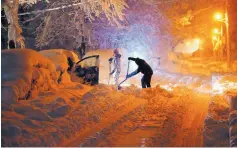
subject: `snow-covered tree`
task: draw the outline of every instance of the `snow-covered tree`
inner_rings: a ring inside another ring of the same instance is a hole
[[[58,0],[53,2],[53,1],[49,3],[48,8],[51,9],[60,7],[61,9],[55,10],[57,11],[52,11],[45,13],[43,22],[38,26],[36,33],[36,38],[37,46],[40,47],[56,44],[61,44],[60,47],[64,47],[66,45],[67,48],[74,48],[80,46],[82,39],[80,38],[84,37],[87,38],[87,41],[90,42],[91,26],[89,23],[98,17],[105,16],[105,17],[111,25],[119,25],[124,19],[124,14],[123,12],[128,6],[124,0]]]
[[[24,37],[21,35],[22,31],[18,21],[18,10],[19,4],[34,4],[40,1],[44,1],[48,2],[48,10],[39,12],[40,13],[44,12],[45,16],[44,21],[37,30],[37,45],[42,46],[47,45],[56,37],[69,35],[69,37],[74,33],[76,39],[78,33],[75,29],[78,24],[77,20],[78,21],[83,19],[77,19],[85,16],[90,21],[99,16],[103,14],[108,19],[110,23],[118,25],[123,18],[124,18],[123,11],[127,6],[125,0],[58,0],[54,1],[40,0],[3,0],[2,5],[4,9],[8,22],[9,26],[9,31],[8,35],[9,41],[13,40],[21,46],[22,49],[25,46],[24,41]],[[61,25],[60,23],[66,24],[66,20],[70,20],[70,26],[65,27],[65,25]],[[78,30],[83,30],[83,28],[79,28]],[[55,24],[50,22],[57,22]],[[51,35],[56,32],[57,34]],[[52,30],[53,32],[48,31]],[[67,14],[64,12],[68,12]]]
[[[21,35],[22,31],[20,24],[19,26],[18,17],[18,12],[19,4],[23,4],[25,3],[30,4],[30,5],[35,3],[40,0],[2,0],[2,8],[4,8],[4,9],[8,23],[8,43],[11,39],[12,40],[16,43],[20,45],[21,48],[24,48],[25,44],[24,43],[24,37]]]
[[[213,25],[212,18],[214,12],[218,10],[219,7],[223,4],[223,0],[208,0],[210,1],[202,0],[192,0],[194,1],[187,0],[183,0],[181,1],[169,1],[171,2],[165,4],[157,5],[157,8],[160,9],[164,16],[166,16],[171,22],[171,26],[168,30],[169,34],[173,36],[172,46],[175,47],[177,44],[185,39],[189,38],[202,37],[206,39],[210,38],[210,36],[212,29]]]
[[[166,26],[170,26],[168,20],[161,14],[157,8],[156,3],[157,1],[153,3],[153,2],[138,0],[128,0],[129,9],[125,10],[126,17],[126,21],[124,22],[122,27],[116,27],[108,25],[106,22],[99,20],[93,24],[93,39],[98,42],[99,48],[122,48],[129,52],[133,52],[135,57],[136,56],[145,58],[149,58],[149,56],[157,54],[161,54],[162,47],[164,49],[163,43],[167,41],[169,37],[165,32]]]

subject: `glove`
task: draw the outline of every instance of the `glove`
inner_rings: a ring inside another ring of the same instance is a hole
[[[128,60],[131,60],[132,58],[133,57],[128,57]]]
[[[112,62],[113,58],[111,58],[107,61]]]
[[[131,77],[132,77],[138,73],[136,69],[135,71],[127,75],[126,74],[126,79],[130,78]]]
[[[130,78],[130,76],[128,75],[126,75],[126,79]]]

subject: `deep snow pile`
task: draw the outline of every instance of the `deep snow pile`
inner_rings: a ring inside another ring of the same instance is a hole
[[[206,116],[204,130],[204,146],[211,147],[215,146],[218,147],[228,147],[229,145],[229,123],[228,119],[229,113],[229,106],[226,100],[221,96],[217,96],[213,97],[209,105],[208,113]]]
[[[54,64],[47,58],[43,56],[39,53],[33,50],[29,49],[16,49],[14,50],[5,50],[1,52],[2,55],[1,64],[2,71],[1,76],[2,83],[1,90],[2,90],[1,101],[4,104],[10,104],[15,103],[19,100],[22,100],[31,98],[36,97],[38,93],[49,90],[55,87],[57,76],[56,70]]]
[[[52,49],[48,50],[44,50],[39,52],[46,57],[48,57],[54,64],[58,73],[60,73],[60,83],[70,83],[71,81],[70,74],[68,74],[67,70],[69,66],[68,67],[68,62],[67,58],[71,58],[72,62],[75,63],[79,61],[78,57],[73,51],[61,49]]]
[[[237,146],[237,137],[236,139],[237,133],[236,134],[237,124],[237,90],[230,89],[226,91],[224,95],[217,95],[213,96],[209,106],[209,110],[205,120],[204,141],[204,146],[233,146]],[[233,77],[224,77],[226,78],[222,80],[230,80],[230,78],[233,82]]]
[[[72,51],[61,49],[50,49],[48,50],[44,50],[39,52],[46,57],[48,57],[55,65],[57,71],[62,71],[62,72],[67,70],[68,66],[68,64],[66,63],[68,63],[67,59],[69,56],[74,63],[75,63],[79,61],[78,56]]]
[[[2,146],[56,146],[61,142],[68,139],[72,138],[78,132],[91,125],[99,122],[103,116],[104,112],[109,110],[114,109],[124,100],[124,98],[130,99],[122,93],[115,91],[113,88],[101,85],[94,88],[94,89],[87,93],[91,88],[77,83],[72,83],[69,85],[60,85],[60,89],[48,92],[42,93],[34,100],[30,100],[22,101],[17,104],[12,105],[8,110],[2,111]]]
[[[229,131],[230,139],[230,146],[233,147],[237,147],[237,132],[236,134],[237,128],[237,110],[235,109],[236,110],[232,110],[229,115],[229,123],[230,127]]]
[[[232,147],[236,147],[237,145],[237,131],[236,133],[237,129],[237,89],[235,90],[231,90],[227,91],[225,95],[226,95],[225,99],[226,99],[230,107],[229,118],[229,130],[230,142],[230,146]]]
[[[174,107],[176,101],[180,101],[180,107],[176,109],[178,110],[182,109],[182,103],[186,98],[181,95],[178,97],[158,87],[149,90],[142,90],[132,86],[123,91],[117,91],[112,87],[104,85],[99,85],[93,88],[77,83],[72,83],[69,85],[60,85],[60,89],[42,93],[34,100],[26,100],[12,106],[7,110],[2,111],[2,146],[55,146],[60,145],[75,137],[77,132],[83,132],[86,128],[91,128],[95,125],[107,119],[106,112],[109,116],[112,112],[115,114],[122,114],[130,107],[132,102],[136,102],[140,99],[149,101],[151,106],[155,101],[156,103],[155,109],[161,105],[165,105],[164,108]],[[172,117],[169,122],[176,121]],[[178,122],[176,126],[181,125]],[[162,116],[166,116],[164,113]]]

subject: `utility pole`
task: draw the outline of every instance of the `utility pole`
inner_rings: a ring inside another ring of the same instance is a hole
[[[226,9],[225,18],[225,22],[224,20],[226,27],[226,34],[227,38],[226,36],[227,41],[226,39],[227,47],[226,45],[227,51],[227,68],[231,68],[231,60],[230,45],[230,40],[229,31],[229,27],[228,12],[228,0],[226,0]]]
[[[223,34],[223,23],[221,23],[221,27],[220,36],[220,43],[221,41],[220,46],[220,59],[223,60],[223,56],[224,48],[223,43],[224,39]]]

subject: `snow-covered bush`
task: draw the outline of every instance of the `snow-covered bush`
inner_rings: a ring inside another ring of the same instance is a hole
[[[229,121],[230,129],[229,127],[230,142],[230,146],[232,147],[236,147],[237,145],[237,110],[233,110],[235,111],[231,111],[229,115]]]
[[[57,78],[56,75],[56,71],[55,67],[51,61],[43,56],[39,53],[33,50],[27,49],[28,50],[20,49],[16,49],[14,50],[5,50],[1,52],[2,54],[1,66],[2,70],[1,76],[2,84],[1,88],[2,90],[2,98],[1,102],[9,104],[15,103],[19,100],[24,99],[28,99],[36,96],[40,91],[44,91],[49,90],[55,86]]]

